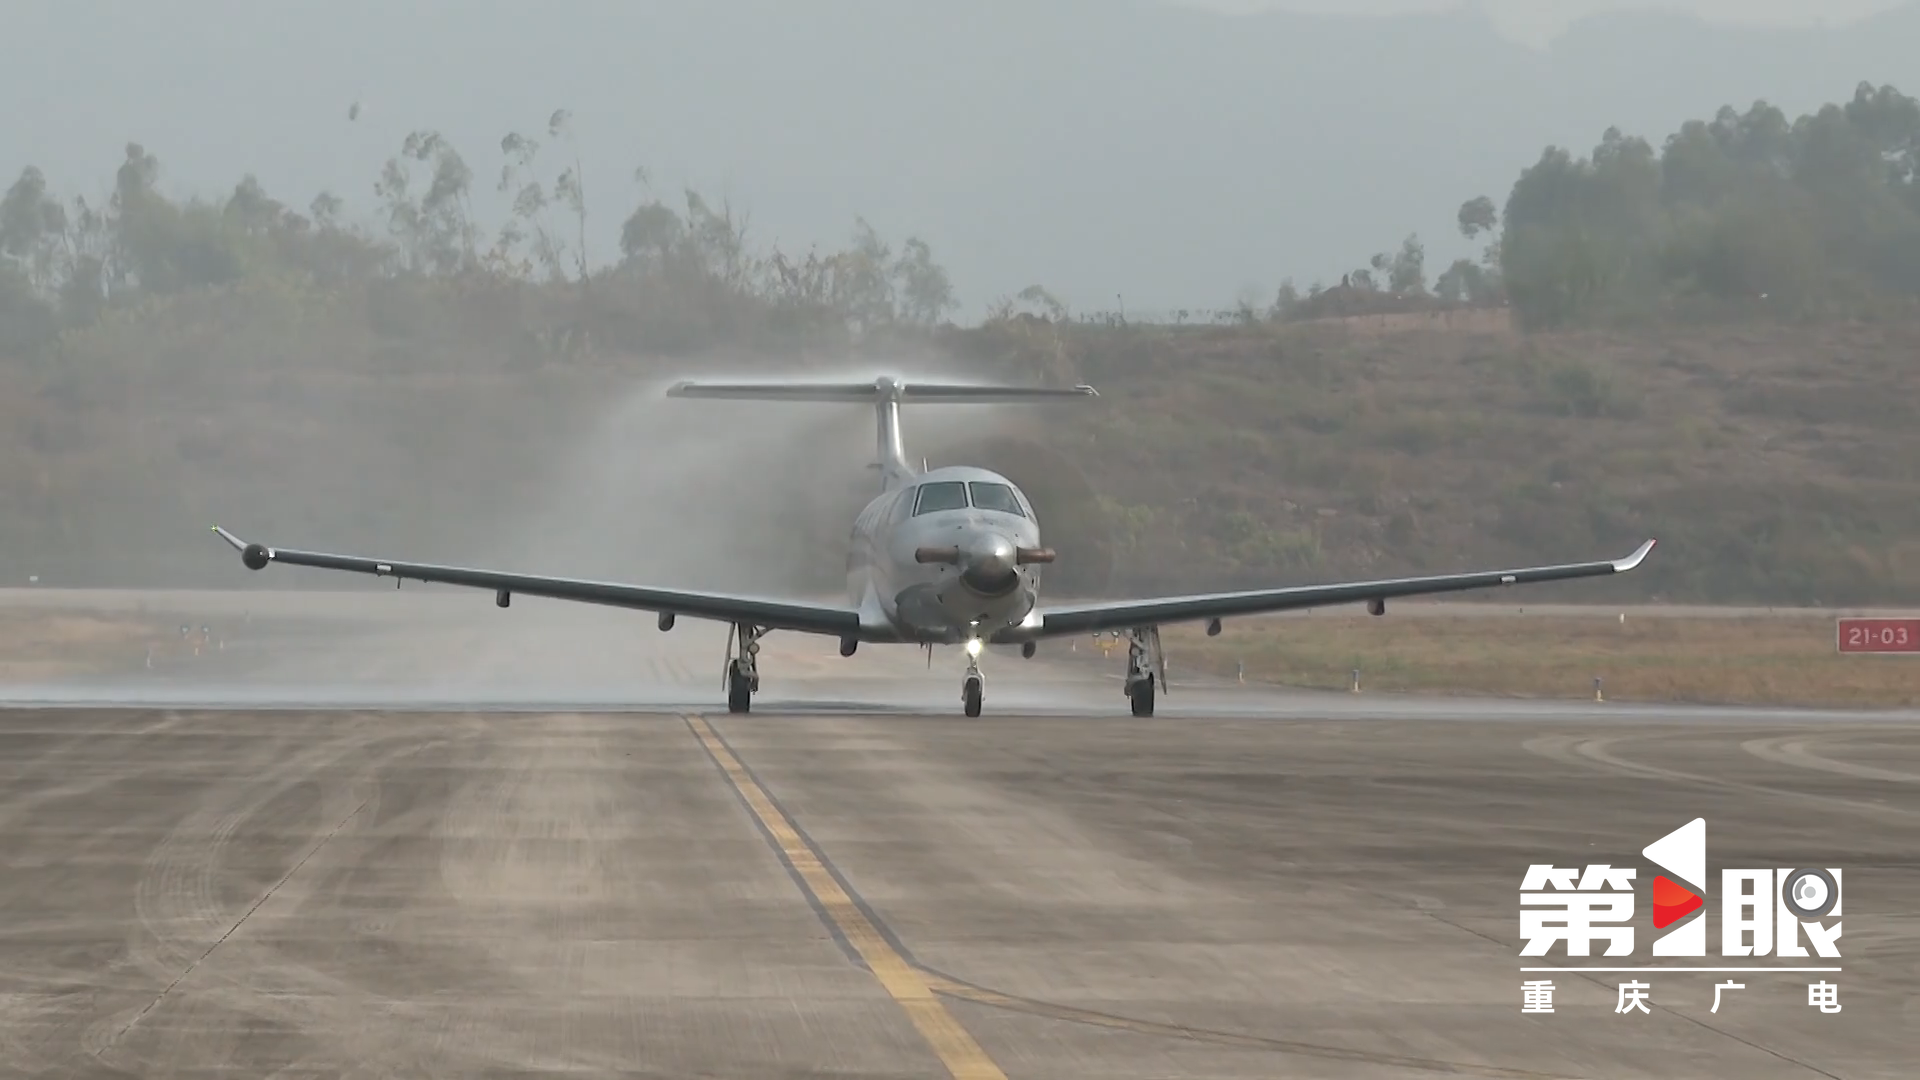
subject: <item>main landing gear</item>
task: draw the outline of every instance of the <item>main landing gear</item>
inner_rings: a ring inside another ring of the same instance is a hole
[[[1135,628],[1128,632],[1129,656],[1124,692],[1131,700],[1131,713],[1136,717],[1150,717],[1154,715],[1156,688],[1165,684],[1165,662],[1157,627]]]
[[[758,639],[764,634],[765,630],[746,624],[735,624],[729,631],[725,677],[729,713],[746,713],[750,711],[752,695],[760,689],[757,669]],[[737,655],[735,649],[736,636],[739,644]]]

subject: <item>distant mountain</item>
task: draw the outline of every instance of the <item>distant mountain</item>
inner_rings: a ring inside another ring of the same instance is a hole
[[[844,240],[858,214],[895,241],[917,232],[949,268],[969,317],[995,297],[1041,282],[1077,308],[1225,306],[1247,287],[1267,298],[1283,277],[1330,280],[1417,229],[1428,242],[1430,266],[1469,250],[1452,228],[1458,203],[1482,192],[1502,201],[1515,176],[1551,142],[1586,152],[1609,124],[1659,140],[1682,120],[1765,97],[1794,115],[1849,96],[1861,79],[1920,92],[1920,5],[1829,30],[1732,29],[1650,12],[1585,19],[1543,52],[1512,44],[1471,14],[1363,18],[1286,14],[1228,15],[1140,2],[987,0],[942,5],[904,0],[703,0],[678,4],[580,0],[547,14],[454,2],[180,0],[165,6],[13,5],[0,47],[0,93],[11,105],[0,171],[38,163],[63,190],[103,191],[127,141],[138,140],[161,159],[167,188],[222,192],[251,170],[273,194],[301,205],[324,187],[370,218],[378,166],[415,127],[443,130],[473,165],[478,206],[498,211],[499,138],[511,129],[541,136],[552,109],[573,110],[600,256],[612,255],[619,222],[638,197],[631,171],[646,164],[666,194],[688,182],[751,213],[753,236],[790,247]]]

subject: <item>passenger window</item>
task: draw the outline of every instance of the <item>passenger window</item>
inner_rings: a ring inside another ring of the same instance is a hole
[[[982,482],[973,482],[969,484],[973,505],[980,509],[1002,512],[1022,517],[1026,515],[1012,489],[1006,484]]]
[[[919,488],[914,513],[918,515],[934,512],[966,508],[968,504],[965,484],[957,481],[925,483]]]

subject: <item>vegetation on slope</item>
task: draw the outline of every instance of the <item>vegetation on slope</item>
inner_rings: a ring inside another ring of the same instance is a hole
[[[328,193],[298,213],[245,178],[222,200],[166,198],[156,157],[130,145],[106,199],[61,199],[30,169],[0,199],[0,575],[76,584],[218,584],[235,578],[202,535],[212,515],[291,544],[367,546],[434,559],[494,558],[571,573],[733,575],[729,584],[832,589],[847,519],[867,494],[864,421],[813,441],[715,423],[673,444],[673,461],[586,481],[555,444],[665,372],[913,367],[1102,388],[1092,407],[914,427],[917,446],[936,460],[980,459],[1032,487],[1063,556],[1055,586],[1080,592],[1219,587],[1616,555],[1651,534],[1666,544],[1656,561],[1605,596],[1799,603],[1891,602],[1920,596],[1920,441],[1911,424],[1920,283],[1920,106],[1891,89],[1862,88],[1853,101],[1791,124],[1763,105],[1683,128],[1660,152],[1611,131],[1590,160],[1550,150],[1518,179],[1501,215],[1486,198],[1462,208],[1461,228],[1492,239],[1483,262],[1452,266],[1430,290],[1417,237],[1347,281],[1219,326],[1174,327],[1077,320],[1038,286],[1005,300],[983,326],[952,326],[953,286],[924,242],[888,243],[862,224],[838,252],[758,250],[740,213],[689,191],[673,205],[649,197],[620,218],[617,260],[591,259],[602,210],[584,197],[563,111],[542,138],[504,137],[498,186],[515,197],[509,221],[485,231],[469,210],[475,167],[432,131],[410,137],[375,184],[381,230],[358,226]],[[652,505],[602,515],[571,548],[524,524],[531,507],[601,510],[624,499],[670,503],[683,519],[726,510],[733,528],[690,542]],[[638,496],[620,486],[665,471],[699,480]],[[739,527],[740,515],[783,523],[781,532]],[[1540,595],[1600,596],[1582,583]]]
[[[1306,297],[1285,286],[1277,307],[1290,317],[1423,308],[1442,302],[1509,303],[1524,328],[1534,330],[1584,325],[1736,318],[1817,319],[1858,315],[1887,300],[1920,293],[1920,103],[1891,87],[1861,83],[1850,100],[1793,120],[1763,100],[1742,111],[1722,106],[1713,119],[1688,121],[1657,150],[1645,139],[1610,128],[1586,158],[1556,145],[1520,173],[1502,208],[1485,195],[1461,206],[1457,224],[1466,238],[1490,238],[1481,261],[1457,260],[1426,290],[1423,246],[1414,235],[1397,252],[1378,254],[1331,290],[1317,283]]]

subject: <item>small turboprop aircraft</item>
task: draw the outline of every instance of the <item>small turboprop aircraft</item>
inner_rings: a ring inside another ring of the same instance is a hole
[[[1622,559],[1517,569],[1209,594],[1052,605],[1039,603],[1040,568],[1056,559],[1053,549],[1042,546],[1036,514],[1024,493],[1005,476],[959,465],[916,472],[906,461],[899,420],[902,403],[1006,403],[1096,397],[1090,385],[1064,389],[909,382],[883,376],[871,383],[677,383],[667,390],[668,397],[801,402],[860,402],[875,407],[881,490],[853,522],[847,561],[848,602],[845,606],[533,575],[279,548],[246,541],[217,525],[213,528],[254,571],[278,563],[490,589],[503,609],[515,593],[656,612],[663,632],[681,615],[729,623],[724,679],[730,712],[747,712],[759,685],[759,639],[770,631],[785,630],[838,637],[841,656],[852,656],[861,642],[920,645],[964,644],[968,659],[960,693],[966,716],[980,716],[984,686],[979,660],[984,644],[1016,644],[1031,658],[1040,639],[1081,634],[1124,633],[1130,646],[1124,688],[1135,716],[1153,716],[1156,690],[1166,687],[1166,667],[1158,627],[1171,622],[1206,621],[1208,634],[1219,634],[1222,618],[1359,602],[1381,616],[1387,599],[1621,573],[1637,568],[1655,544],[1651,539]]]

